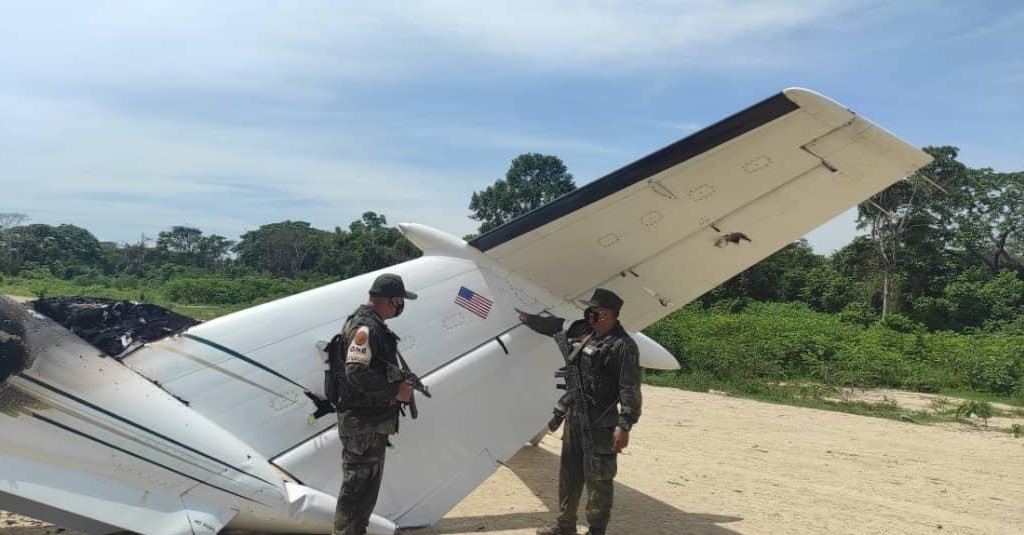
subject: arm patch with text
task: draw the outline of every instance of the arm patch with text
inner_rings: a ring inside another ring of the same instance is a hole
[[[358,364],[369,365],[372,357],[372,353],[369,341],[369,328],[365,326],[361,326],[355,333],[347,351],[345,362]]]

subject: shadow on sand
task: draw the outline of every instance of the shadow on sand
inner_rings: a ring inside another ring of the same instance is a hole
[[[551,512],[530,512],[444,518],[432,527],[413,530],[401,530],[404,535],[436,535],[457,533],[523,530],[533,530],[553,521],[558,505],[557,486],[558,456],[542,448],[527,446],[518,452],[506,465]],[[615,501],[608,533],[641,533],[649,535],[739,535],[739,532],[718,525],[742,520],[740,517],[686,512],[616,481],[615,486]],[[580,532],[585,531],[585,494],[579,512]],[[500,509],[503,504],[495,502],[494,509]]]

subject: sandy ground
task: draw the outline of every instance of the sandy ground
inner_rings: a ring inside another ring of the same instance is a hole
[[[926,534],[1019,535],[1024,532],[1024,440],[1004,431],[1012,423],[1024,423],[1024,417],[1005,418],[986,427],[961,424],[924,425],[769,404],[721,396],[645,386],[645,415],[632,434],[630,447],[619,459],[615,507],[609,533],[666,535],[845,534]],[[553,518],[557,500],[557,468],[560,439],[548,435],[538,447],[526,447],[432,528],[403,531],[420,535],[484,533],[526,535]],[[39,535],[58,532],[56,527],[0,513],[0,535]],[[865,399],[894,399],[909,410],[931,407],[931,400],[921,395],[888,391],[862,393]]]

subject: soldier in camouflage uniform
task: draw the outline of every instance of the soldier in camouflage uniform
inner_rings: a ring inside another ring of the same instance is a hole
[[[360,306],[344,325],[342,347],[347,347],[344,365],[344,374],[338,377],[338,427],[343,447],[343,481],[338,498],[333,531],[335,535],[363,535],[377,500],[382,478],[388,435],[397,433],[400,404],[412,398],[412,385],[406,381],[392,382],[388,380],[388,366],[399,366],[397,355],[398,337],[385,325],[384,320],[400,316],[406,299],[416,299],[416,294],[406,291],[401,277],[393,274],[383,274],[376,278],[369,292],[371,302]]]
[[[587,491],[586,516],[590,535],[605,535],[613,500],[613,480],[617,470],[617,454],[628,445],[630,430],[640,416],[642,402],[639,377],[639,358],[637,346],[618,321],[623,301],[613,292],[599,287],[588,302],[584,317],[590,329],[579,329],[580,322],[574,323],[567,333],[574,348],[575,357],[569,365],[579,366],[583,381],[584,394],[570,393],[562,402],[588,404],[590,436],[583,436],[582,426],[571,409],[566,414],[559,469],[559,514],[555,523],[537,530],[538,535],[576,535],[577,510],[585,484]],[[550,318],[521,313],[519,319],[538,332],[550,335]],[[584,457],[584,440],[591,440],[594,459],[588,462]]]

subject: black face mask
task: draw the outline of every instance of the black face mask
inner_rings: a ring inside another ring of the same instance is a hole
[[[600,312],[595,308],[591,307],[592,308],[587,308],[584,312],[584,319],[592,325],[596,323],[602,319]]]
[[[404,309],[404,302],[397,302],[394,300],[392,300],[391,303],[395,308],[395,312],[393,316],[396,318],[400,316]]]

